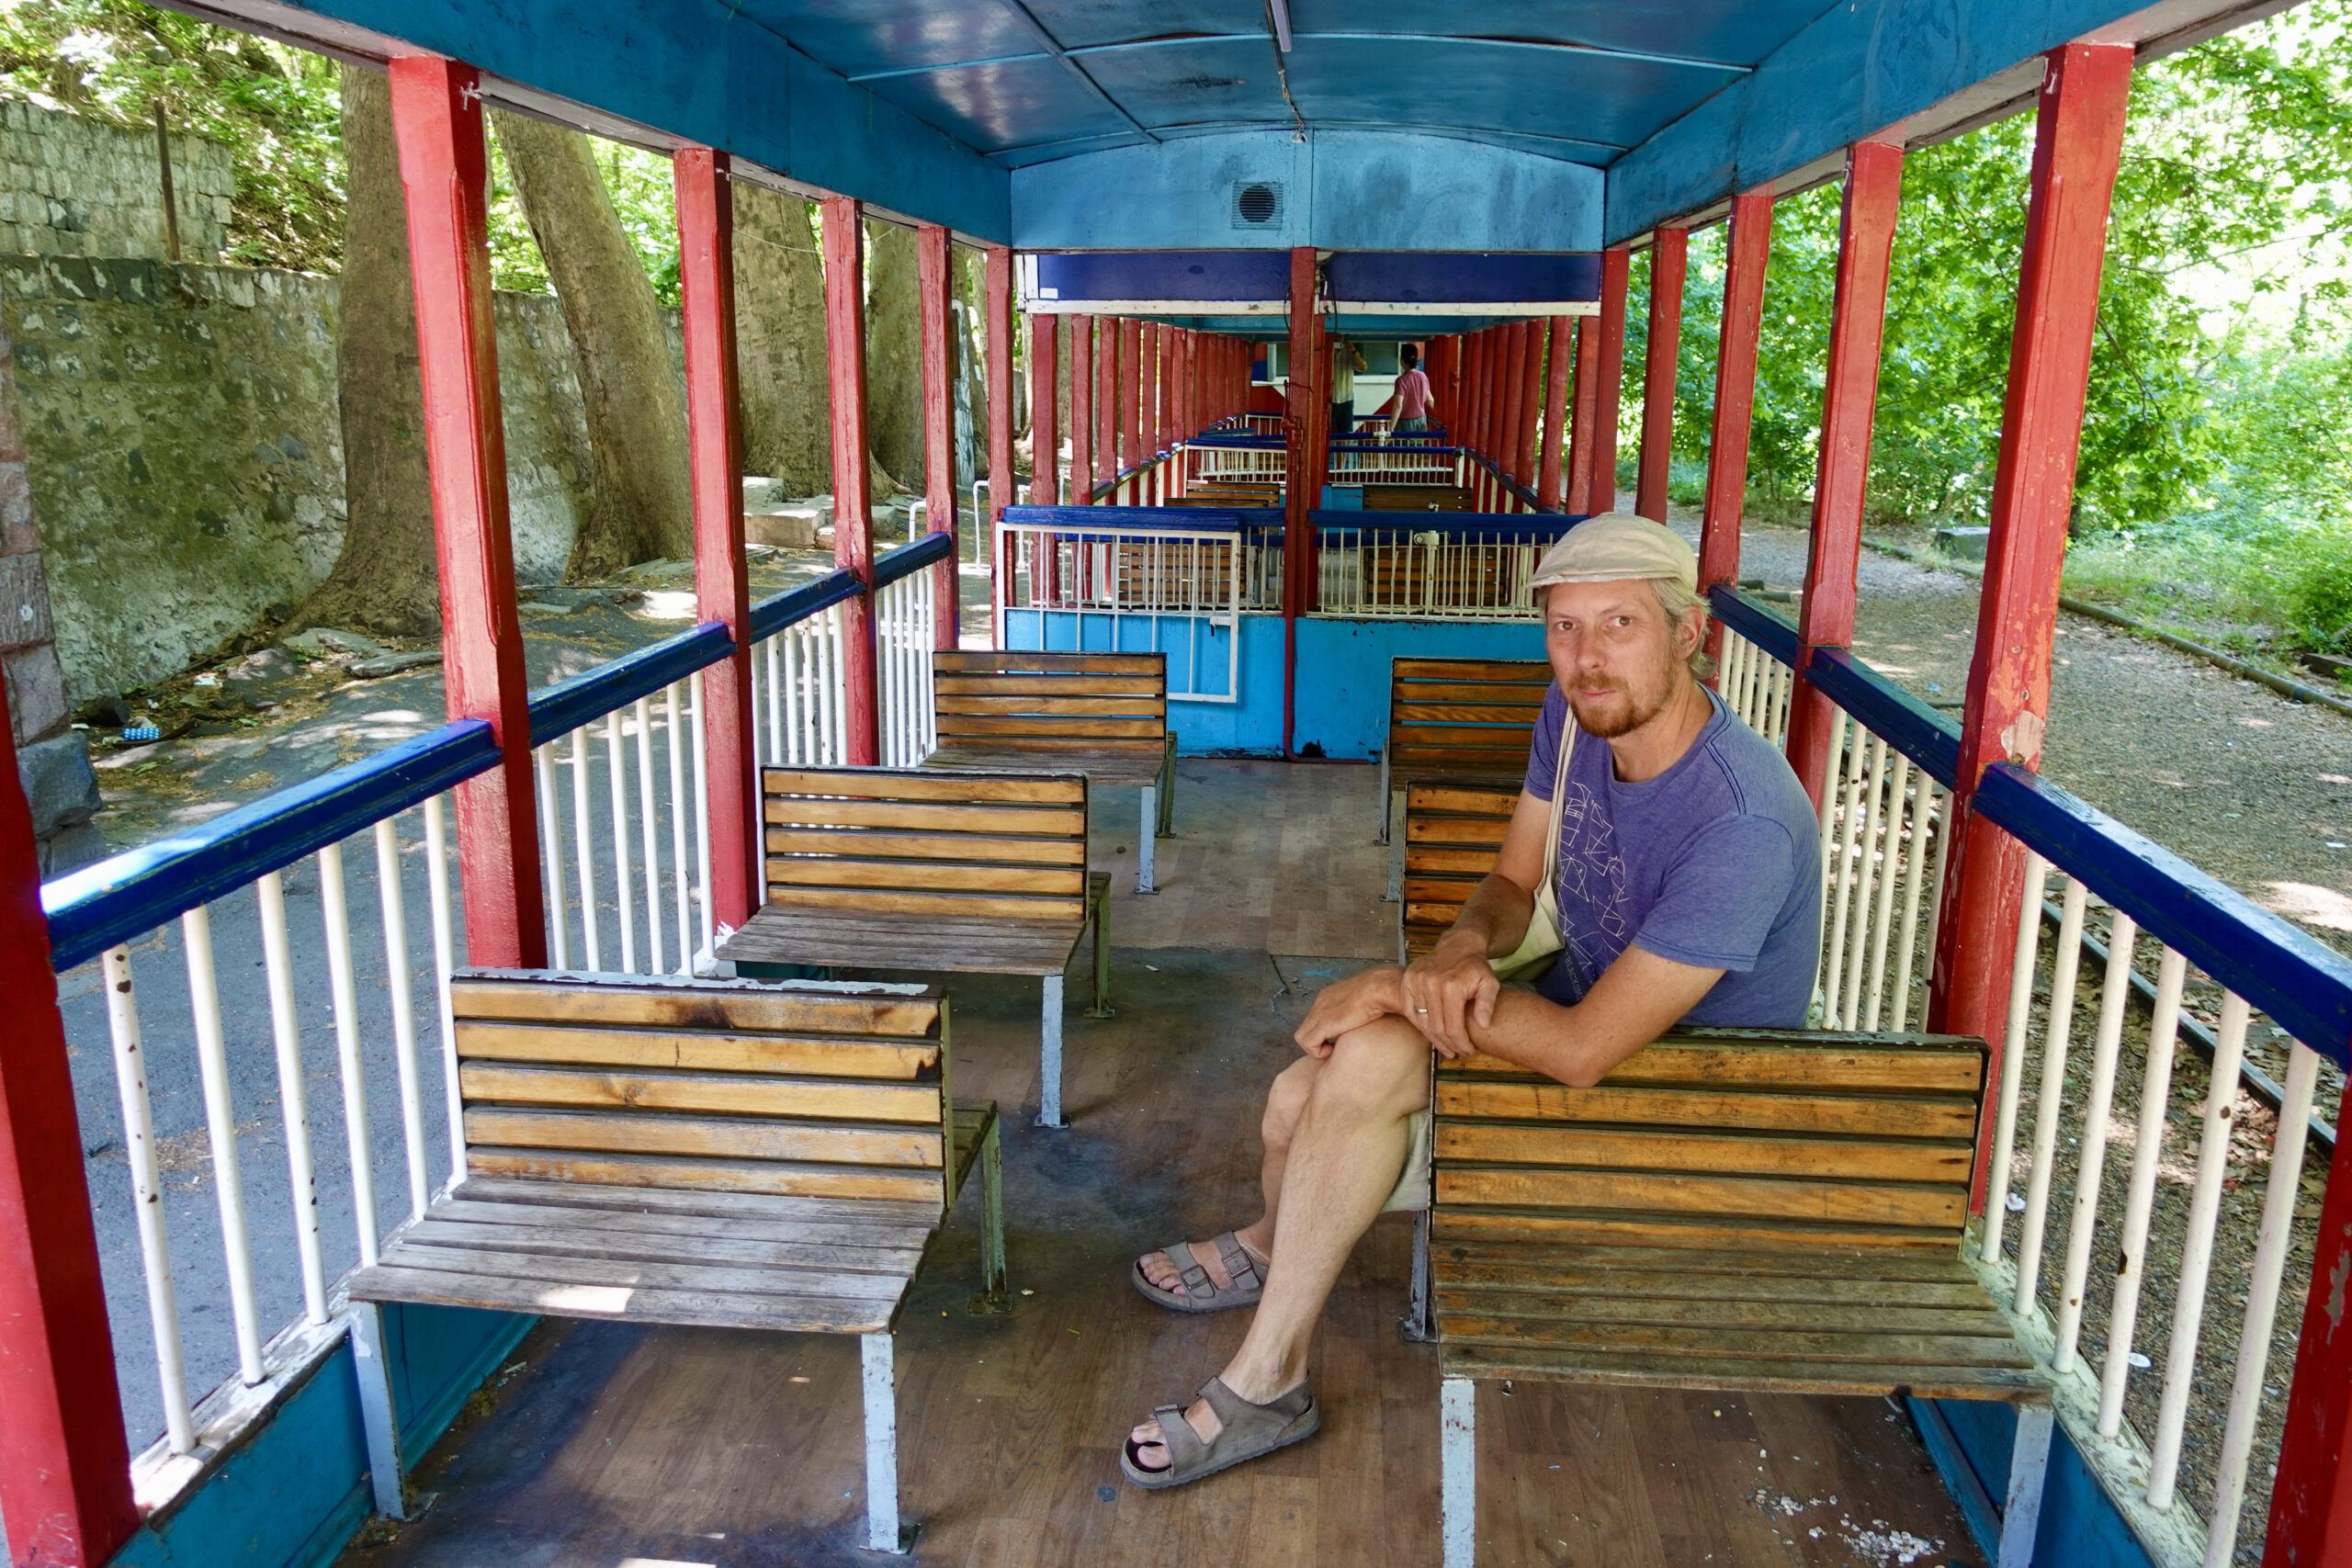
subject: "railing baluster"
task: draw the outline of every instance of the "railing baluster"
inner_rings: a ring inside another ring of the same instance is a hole
[[[2038,1097],[2026,1208],[2018,1237],[2017,1288],[2012,1308],[2022,1316],[2036,1312],[2036,1293],[2046,1226],[2049,1195],[2054,1172],[2056,1139],[2064,1111],[2065,1070],[2069,1049],[2087,890],[2078,878],[2070,878],[2064,897],[2061,929],[2053,954],[2053,975]]]
[[[287,1149],[292,1215],[308,1323],[323,1325],[328,1317],[322,1246],[320,1207],[307,1113],[307,1087],[301,1055],[281,875],[274,871],[257,879],[256,890],[279,1097]]]
[[[1839,1013],[1840,1028],[1852,1029],[1857,1025],[1871,924],[1871,897],[1883,865],[1877,846],[1884,840],[1885,815],[1882,803],[1888,780],[1887,749],[1883,739],[1873,735],[1860,829],[1850,834],[1859,851],[1853,857],[1853,890],[1850,908],[1841,899],[1839,917],[1842,929],[1850,914],[1850,931],[1841,930],[1841,942],[1847,953],[1844,995]]]
[[[1848,1027],[1839,1006],[1843,978],[1849,957],[1849,913],[1853,886],[1852,873],[1860,822],[1863,780],[1871,747],[1883,748],[1883,743],[1856,724],[1849,746],[1844,792],[1844,816],[1837,832],[1830,868],[1832,901],[1829,952],[1824,994],[1832,1029]]]
[[[1887,953],[1893,920],[1894,897],[1898,878],[1917,882],[1916,848],[1905,866],[1905,795],[1910,767],[1908,757],[1894,752],[1892,775],[1888,783],[1878,820],[1880,851],[1877,906],[1873,920],[1863,1025],[1864,1032],[1877,1032],[1881,1018]]]
[[[465,1136],[451,985],[455,963],[454,916],[446,845],[443,796],[428,796],[423,807],[435,956],[436,1008],[449,1131],[450,1182],[462,1181],[465,1172]]]
[[[647,951],[645,973],[658,976],[664,972],[662,954],[662,922],[659,885],[658,828],[651,739],[651,714],[648,699],[641,697],[634,702],[635,755],[639,807],[639,818]],[[626,900],[629,896],[624,876],[621,896]]]
[[[2161,1163],[2187,960],[2168,945],[2162,950],[2144,1062],[2134,1149],[2122,1232],[2118,1244],[2119,1266],[2110,1303],[2097,1430],[2103,1437],[2114,1438],[2120,1430],[2140,1293],[2148,1273],[2146,1255],[2155,1186]]]
[[[2064,1373],[2073,1370],[2077,1353],[2091,1250],[2099,1208],[2106,1146],[2125,1013],[2129,1004],[2131,964],[2136,928],[2128,914],[2113,909],[2099,1011],[2095,1035],[2092,1074],[2085,1100],[2072,1217],[2060,1293],[2053,1371]]]
[[[327,954],[359,1257],[363,1267],[378,1262],[379,1239],[363,1062],[361,1055],[341,845],[331,843],[318,852],[322,920]]]
[[[1917,775],[1911,807],[1909,850],[1902,914],[1896,943],[1896,968],[1892,988],[1892,1032],[1902,1033],[1907,1021],[1920,900],[1926,877],[1927,858],[1936,786],[1930,775],[1922,769]]]
[[[571,748],[572,815],[585,964],[589,972],[601,972],[600,926],[594,863],[590,761],[592,755],[588,727],[584,725],[572,732]]]
[[[628,831],[628,809],[625,771],[623,765],[623,728],[621,711],[616,708],[605,716],[609,802],[614,850],[614,874],[622,973],[638,973]],[[644,803],[650,815],[650,801]],[[756,730],[752,738],[756,746]]]
[[[665,719],[668,741],[666,750],[669,779],[673,899],[680,963],[675,974],[692,975],[694,951],[690,901],[690,867],[687,853],[687,801],[684,782],[684,750],[686,744],[679,701],[679,682],[673,682],[664,690]]]
[[[395,817],[378,820],[373,829],[379,908],[387,970],[388,996],[393,1024],[394,1047],[413,1218],[422,1218],[430,1201],[430,1184],[413,1009],[413,975],[408,957],[404,901]]]
[[[208,908],[200,905],[181,914],[181,927],[212,1176],[219,1213],[242,1382],[249,1387],[263,1381],[262,1351],[226,1051],[222,1029]]]
[[[787,759],[785,745],[786,681],[785,668],[780,662],[779,645],[786,639],[771,636],[763,646],[767,676],[766,695],[769,744],[764,755],[770,765],[783,765]]]
[[[2154,1438],[2147,1500],[2152,1507],[2165,1509],[2174,1500],[2180,1450],[2202,1324],[2222,1187],[2226,1172],[2248,1017],[2248,1005],[2235,993],[2224,991],[2216,1037],[2197,1170],[2184,1243],[2164,1385]]]
[[[533,753],[540,814],[548,899],[548,918],[552,964],[558,971],[571,968],[564,908],[564,882],[559,797],[554,784],[552,755],[554,742],[536,748]]]
[[[801,766],[806,761],[808,722],[804,699],[801,652],[802,637],[797,625],[771,639],[770,647],[773,657],[780,645],[784,669],[785,718],[776,761],[778,766]]]
[[[176,1455],[193,1450],[193,1431],[144,1059],[127,946],[118,945],[103,953],[102,971],[120,1102],[126,1163],[130,1174],[168,1447]]]
[[[702,942],[694,956],[693,972],[702,972],[704,955],[714,947],[714,917],[710,897],[710,871],[705,686],[700,671],[688,677],[692,708],[693,814],[695,838],[696,900]]]
[[[2024,1053],[2041,930],[2041,908],[2048,874],[2048,863],[2037,853],[2029,852],[2012,980],[1995,1132],[1995,1145],[1988,1169],[1988,1190],[1983,1223],[1982,1258],[1988,1263],[1999,1261],[2022,1077]]]
[[[2305,1141],[2318,1073],[2318,1055],[2299,1041],[2292,1043],[2278,1117],[2217,1477],[2205,1563],[2206,1568],[2224,1568],[2233,1555],[2283,1274],[2292,1244],[2293,1212],[2299,1199]]]

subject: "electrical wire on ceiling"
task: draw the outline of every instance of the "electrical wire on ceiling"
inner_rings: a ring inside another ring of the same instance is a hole
[[[1286,0],[1266,0],[1266,14],[1270,39],[1275,47],[1274,63],[1281,92],[1295,119],[1294,140],[1304,142],[1306,139],[1306,123],[1293,96],[1288,81],[1284,57],[1293,45]]]

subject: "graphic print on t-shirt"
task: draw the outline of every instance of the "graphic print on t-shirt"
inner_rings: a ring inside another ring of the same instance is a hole
[[[1628,945],[1634,931],[1625,908],[1628,894],[1626,865],[1614,829],[1603,805],[1582,781],[1569,780],[1563,812],[1556,897],[1566,950],[1560,969],[1574,968],[1569,1001],[1580,1000],[1590,985]]]

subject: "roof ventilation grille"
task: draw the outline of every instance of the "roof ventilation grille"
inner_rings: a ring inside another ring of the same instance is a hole
[[[1284,188],[1280,183],[1261,181],[1235,181],[1231,188],[1231,227],[1241,230],[1264,230],[1279,227],[1282,220]]]

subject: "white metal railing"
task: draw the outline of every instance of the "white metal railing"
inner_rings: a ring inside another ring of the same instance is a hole
[[[847,720],[843,684],[846,669],[842,606],[836,604],[794,623],[753,645],[752,651],[755,752],[762,764],[769,766],[839,766],[847,757]]]
[[[936,745],[932,654],[935,647],[935,581],[931,570],[915,570],[880,588],[875,595],[875,625],[880,760],[885,766],[917,767]]]
[[[1287,452],[1282,447],[1241,446],[1188,443],[1182,449],[1186,483],[1236,482],[1281,484],[1286,476]]]
[[[1823,876],[1823,955],[1819,979],[1823,1028],[1901,1032],[1913,1019],[1915,978],[1923,987],[1928,975],[1921,954],[1931,952],[1945,867],[1949,795],[1925,770],[1833,706],[1829,761],[1820,817]],[[1784,744],[1785,698],[1781,699],[1781,731],[1768,738]],[[1783,674],[1786,669],[1759,650],[1751,650]]]
[[[1365,484],[1452,486],[1459,482],[1461,458],[1453,448],[1432,445],[1403,442],[1375,446],[1359,444],[1331,446],[1329,482],[1340,485]]]
[[[1238,701],[1241,610],[1254,551],[1247,533],[1227,529],[1138,528],[1125,534],[1075,530],[1069,525],[1007,521],[999,525],[1000,572],[995,616],[1000,646],[1007,647],[1008,613],[1035,612],[1042,618],[1065,615],[1076,623],[1076,646],[1169,652],[1168,696],[1172,700],[1227,703]]]
[[[1550,540],[1534,537],[1487,536],[1400,526],[1325,526],[1320,531],[1317,561],[1319,614],[1354,618],[1396,617],[1493,620],[1533,620],[1540,617],[1528,583]]]

